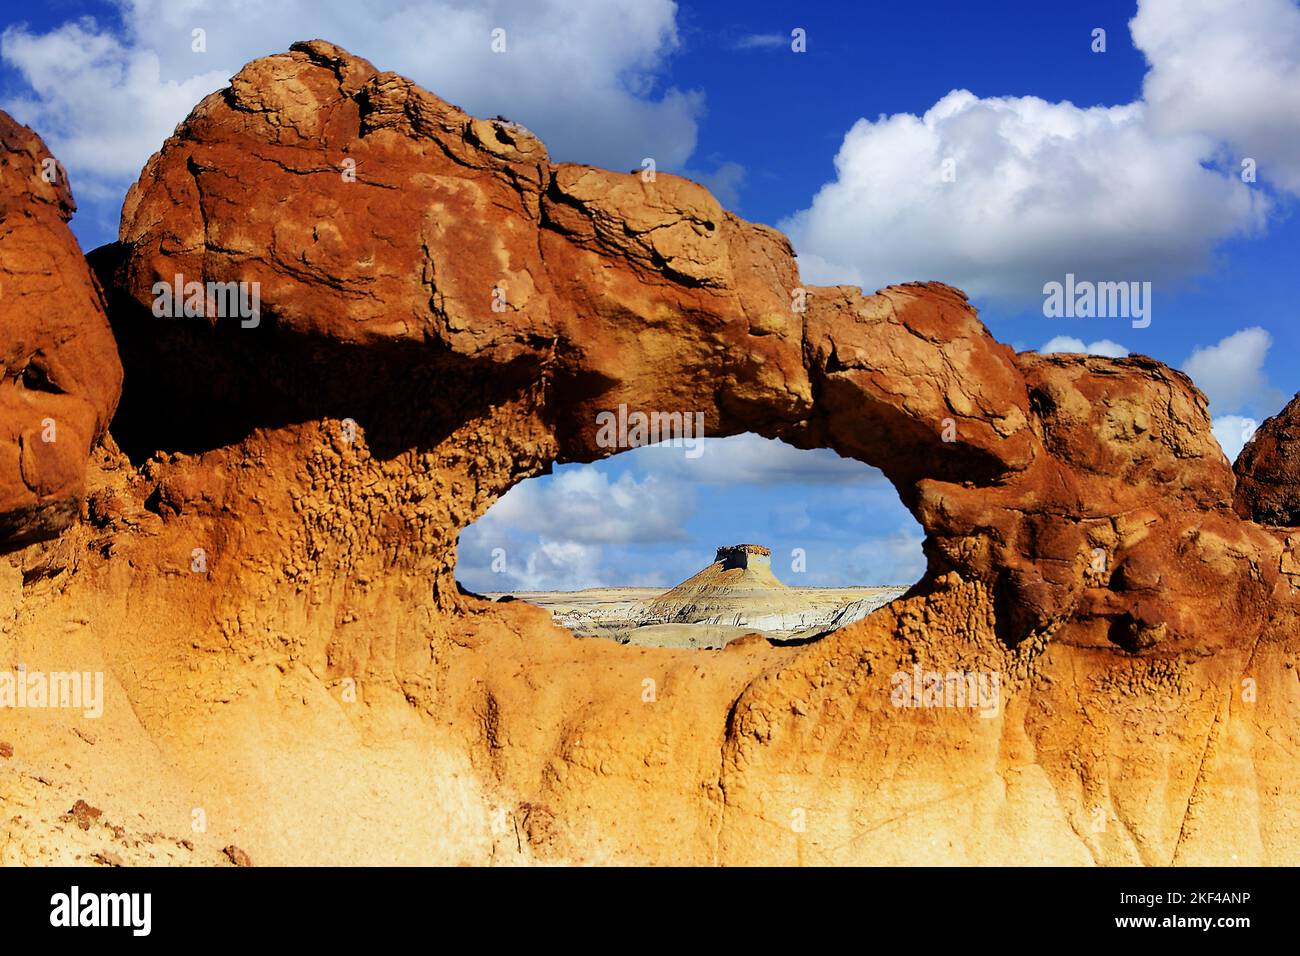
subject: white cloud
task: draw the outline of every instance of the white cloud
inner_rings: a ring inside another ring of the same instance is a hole
[[[1245,155],[1257,158],[1259,180],[1285,189],[1300,190],[1300,11],[1288,0],[1143,0],[1132,24],[1134,40],[1150,61],[1144,99],[1125,105],[1085,108],[1028,97],[978,97],[965,90],[952,91],[921,116],[906,113],[860,120],[847,132],[836,158],[836,179],[822,187],[809,206],[783,223],[799,251],[801,271],[808,282],[858,284],[869,290],[901,280],[942,279],[977,295],[1025,304],[1041,294],[1042,284],[1071,272],[1082,279],[1165,281],[1202,271],[1220,239],[1260,231],[1272,206],[1267,193],[1240,180],[1238,162]]]
[[[763,34],[751,34],[741,37],[733,43],[733,49],[739,50],[772,49],[785,46],[791,42],[790,36],[777,33],[765,33]]]
[[[1090,354],[1114,358],[1124,357],[1130,354],[1128,349],[1112,340],[1104,339],[1085,344],[1080,338],[1062,335],[1058,335],[1053,338],[1043,345],[1038,351],[1043,354],[1047,354],[1059,352],[1070,353]]]
[[[695,507],[691,488],[653,474],[640,480],[627,472],[612,482],[607,474],[590,466],[563,469],[549,480],[523,482],[510,489],[476,525],[487,536],[504,529],[551,539],[584,543],[658,543],[683,538],[682,526]]]
[[[119,196],[147,159],[203,95],[220,88],[248,59],[283,51],[295,40],[323,37],[373,61],[378,68],[397,71],[477,115],[505,114],[542,136],[556,159],[579,160],[618,169],[634,169],[649,155],[663,169],[679,168],[693,152],[703,103],[701,93],[658,88],[657,76],[677,44],[674,4],[668,0],[611,0],[597,4],[562,0],[382,0],[360,5],[351,0],[282,0],[273,4],[239,4],[235,10],[215,0],[172,3],[161,0],[119,0],[123,31],[120,36],[87,17],[41,34],[13,25],[0,38],[0,55],[20,72],[33,94],[8,101],[5,107],[38,130],[69,169],[76,188]],[[491,52],[491,30],[505,29],[506,53]],[[192,30],[206,30],[206,52],[192,51]]]
[[[629,453],[628,463],[642,472],[684,481],[735,484],[771,485],[789,483],[824,485],[882,483],[887,481],[879,470],[856,460],[842,457],[828,449],[802,450],[775,439],[769,439],[750,433],[724,438],[707,438],[703,440],[703,452],[696,458],[688,458],[682,449],[666,445],[652,446]]]
[[[1300,37],[1300,7],[1290,0],[1144,0],[1130,25],[1136,46],[1144,51],[1151,66],[1142,87],[1153,127],[1164,133],[1208,132],[1231,146],[1224,157],[1226,164],[1239,169],[1242,158],[1251,157],[1258,163],[1260,177],[1294,193],[1300,193]]]
[[[1213,419],[1212,432],[1230,462],[1235,462],[1242,449],[1258,428],[1259,422],[1252,418],[1236,415],[1223,415]]]
[[[848,282],[870,290],[898,281],[941,279],[976,295],[1019,301],[1041,298],[1043,283],[1072,273],[1081,279],[1161,281],[1202,267],[1217,240],[1261,225],[1265,199],[1237,180],[1202,166],[1214,144],[1195,135],[1161,136],[1150,131],[1142,104],[1084,109],[1031,97],[982,99],[963,89],[948,94],[921,117],[908,114],[856,121],[835,157],[836,179],[820,189],[810,206],[783,223],[799,252],[802,277],[817,283]]]
[[[1271,384],[1264,369],[1264,363],[1272,343],[1271,334],[1258,326],[1235,332],[1215,345],[1196,349],[1181,367],[1207,396],[1213,413],[1221,415],[1251,410],[1270,413],[1280,407],[1286,396]]]
[[[920,579],[926,568],[926,561],[921,546],[924,536],[919,532],[900,532],[870,539],[844,551],[832,551],[831,558],[836,564],[838,577],[837,585],[880,584],[909,585]],[[810,563],[816,555],[810,551]]]
[[[626,472],[614,481],[595,465],[566,466],[552,476],[520,482],[499,499],[480,520],[464,530],[459,540],[457,577],[475,591],[560,590],[647,583],[642,572],[611,561],[609,545],[630,545],[638,551],[666,542],[686,540],[685,525],[695,508],[693,489],[654,474],[640,479]]]
[[[43,133],[65,166],[76,171],[93,170],[107,179],[136,178],[144,161],[203,96],[226,83],[229,75],[224,69],[196,72],[182,79],[163,79],[161,62],[156,52],[128,47],[110,34],[99,31],[93,20],[85,19],[36,37],[16,27],[7,28],[0,43],[4,59],[21,73],[39,96],[9,102],[10,111]]]

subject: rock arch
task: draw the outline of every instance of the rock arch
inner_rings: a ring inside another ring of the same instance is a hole
[[[409,82],[321,40],[246,65],[225,90],[207,97],[150,161],[125,203],[120,244],[95,254],[101,277],[119,299],[113,322],[124,352],[153,372],[123,416],[143,447],[164,447],[166,411],[206,409],[241,425],[214,437],[214,445],[250,430],[333,417],[360,420],[379,458],[427,469],[423,457],[474,430],[478,455],[463,464],[472,487],[462,515],[476,516],[514,481],[555,461],[589,461],[609,453],[595,441],[597,415],[611,408],[703,411],[710,435],[751,431],[804,447],[825,446],[883,469],[927,532],[928,583],[951,571],[990,588],[1005,642],[1062,629],[1084,643],[1112,641],[1127,649],[1207,647],[1227,638],[1208,615],[1207,595],[1258,636],[1269,604],[1282,596],[1277,540],[1232,513],[1233,476],[1210,432],[1204,399],[1187,378],[1152,360],[1020,355],[993,339],[961,292],[935,283],[894,286],[869,297],[850,287],[804,288],[785,237],[729,214],[699,185],[665,174],[647,178],[549,161],[544,146],[522,126],[473,118]],[[258,329],[232,328],[229,322],[178,331],[149,313],[154,283],[180,275],[201,282],[258,282],[266,314]],[[413,566],[431,564],[442,594],[451,594],[446,534],[428,535],[430,523],[451,518],[388,514],[388,550]]]

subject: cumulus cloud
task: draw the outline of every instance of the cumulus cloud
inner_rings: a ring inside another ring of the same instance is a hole
[[[612,584],[605,578],[609,570],[601,546],[568,540],[560,541],[544,538],[525,543],[516,539],[493,539],[468,533],[461,539],[457,576],[464,586],[479,593],[526,591],[567,591]]]
[[[686,540],[685,525],[696,507],[692,488],[654,474],[639,478],[628,472],[613,480],[598,466],[568,466],[552,476],[525,481],[511,488],[480,520],[461,532],[457,576],[466,587],[483,592],[527,590],[572,590],[590,587],[647,583],[644,574],[610,558],[610,547],[627,545],[639,551],[667,542]]]
[[[282,0],[273,4],[239,4],[237,16],[218,0],[192,0],[183,4],[152,0],[119,0],[121,29],[86,17],[41,34],[21,25],[8,27],[0,40],[0,56],[20,73],[31,91],[5,103],[14,115],[38,129],[69,170],[79,194],[120,194],[160,143],[204,95],[219,88],[249,59],[286,50],[292,42],[317,36],[331,40],[384,68],[400,72],[476,115],[504,114],[541,135],[557,159],[579,160],[618,169],[637,169],[644,157],[653,157],[661,169],[679,168],[693,152],[703,103],[700,93],[659,87],[657,76],[678,43],[672,0],[614,0],[577,4],[566,0],[380,0],[360,6],[352,0]],[[492,52],[492,30],[504,30],[505,53]],[[205,52],[194,52],[193,30],[205,30]]]
[[[1253,410],[1260,413],[1270,413],[1280,407],[1285,397],[1281,391],[1272,385],[1264,369],[1264,364],[1272,342],[1271,334],[1261,327],[1252,327],[1233,333],[1214,345],[1196,349],[1183,364],[1182,368],[1206,395],[1212,412],[1217,415]]]
[[[1293,193],[1300,193],[1300,39],[1300,9],[1293,0],[1144,0],[1130,25],[1135,44],[1146,54],[1150,67],[1142,88],[1153,128],[1163,133],[1209,133],[1225,142],[1225,164],[1238,168],[1245,157],[1257,161],[1260,176]]]
[[[694,509],[694,499],[690,488],[654,475],[639,479],[626,472],[613,482],[605,472],[592,467],[577,467],[561,471],[547,481],[525,481],[510,489],[475,526],[488,535],[501,528],[552,539],[585,543],[656,543],[684,538],[683,525]]]
[[[184,77],[163,77],[163,65],[157,53],[125,44],[111,34],[100,31],[93,19],[83,19],[37,37],[18,27],[9,27],[0,39],[0,52],[36,93],[7,103],[17,116],[40,130],[67,167],[76,170],[94,170],[107,179],[134,178],[147,158],[204,95],[225,84],[229,74],[225,69],[196,69],[205,63],[196,58],[195,71]]]
[[[926,561],[921,548],[923,536],[920,532],[899,532],[865,541],[855,547],[832,555],[839,569],[837,585],[850,586],[863,583],[909,585],[920,579],[926,568]]]
[[[1086,108],[1029,97],[980,98],[966,90],[951,92],[923,115],[898,114],[873,121],[860,118],[846,136],[835,159],[836,179],[819,190],[810,206],[784,223],[798,249],[803,278],[816,283],[852,282],[869,290],[898,281],[942,279],[978,296],[1024,301],[1041,296],[1043,284],[1071,273],[1081,280],[1161,281],[1202,267],[1217,239],[1261,226],[1266,201],[1238,180],[1201,165],[1214,149],[1209,139],[1194,135],[1161,136],[1149,129],[1142,104]]]
[[[703,451],[697,458],[687,458],[682,449],[666,445],[652,446],[629,453],[628,463],[642,470],[678,480],[727,484],[772,485],[790,483],[826,485],[882,483],[887,481],[879,470],[852,459],[844,458],[829,449],[801,450],[781,441],[747,433],[725,438],[705,438],[702,444]]]
[[[1252,418],[1236,415],[1223,415],[1213,419],[1212,432],[1230,462],[1235,462],[1242,449],[1258,428],[1259,422]]]
[[[1090,354],[1114,358],[1124,357],[1130,354],[1128,349],[1112,340],[1104,339],[1086,343],[1076,337],[1060,335],[1054,337],[1042,346],[1038,351],[1043,354],[1047,354],[1059,352],[1068,353]]]
[[[1273,205],[1267,192],[1242,181],[1237,161],[1243,153],[1259,159],[1259,180],[1294,191],[1300,171],[1300,89],[1297,9],[1289,0],[1141,0],[1132,35],[1150,63],[1143,99],[1128,104],[1085,108],[1031,97],[981,97],[956,89],[919,116],[906,113],[859,120],[848,132],[835,159],[836,178],[817,193],[810,206],[782,223],[794,240],[805,280],[821,283],[849,282],[868,288],[914,279],[944,279],[980,296],[1023,304],[1041,295],[1043,284],[1073,272],[1079,279],[1165,281],[1197,273],[1205,267],[1217,241],[1261,230]]]

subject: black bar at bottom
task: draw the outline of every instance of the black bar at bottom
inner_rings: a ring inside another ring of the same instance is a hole
[[[128,946],[148,940],[175,942],[233,940],[372,944],[392,933],[452,942],[481,934],[484,941],[513,936],[558,946],[570,943],[611,944],[629,934],[668,943],[672,928],[729,941],[750,937],[771,942],[793,931],[810,943],[848,933],[866,945],[875,935],[906,927],[912,940],[1005,940],[1018,933],[1051,933],[1039,939],[1058,941],[1099,938],[1181,941],[1193,935],[1229,944],[1259,930],[1271,936],[1294,927],[1295,869],[490,869],[62,869],[0,870],[0,906],[6,943],[33,936],[117,939]]]

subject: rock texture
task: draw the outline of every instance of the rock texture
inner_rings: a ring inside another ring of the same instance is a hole
[[[121,390],[121,369],[98,290],[73,235],[66,225],[75,208],[65,173],[36,134],[0,112],[0,550],[54,536],[75,518],[80,509],[85,469],[91,446],[104,435]]]
[[[1300,396],[1296,396],[1279,414],[1268,419],[1258,428],[1239,456],[1234,467],[1237,477],[1236,510],[1243,517],[1267,525],[1289,527],[1300,526]]]
[[[259,865],[295,862],[1015,863],[1299,862],[1297,610],[1285,540],[1234,512],[1234,475],[1211,435],[1204,398],[1186,377],[1150,359],[1018,354],[993,339],[961,292],[933,282],[862,291],[802,286],[785,237],[730,215],[698,184],[552,163],[538,139],[510,122],[480,120],[324,41],[249,63],[224,90],[205,99],[152,159],[126,199],[119,242],[94,254],[128,375],[113,438],[94,459],[85,523],[0,565],[15,610],[3,633],[15,659],[93,661],[111,675],[105,714],[168,828],[189,826],[176,807],[203,808],[213,846],[242,846]],[[747,641],[723,653],[628,647],[570,637],[537,608],[463,594],[454,583],[457,534],[511,486],[559,461],[590,461],[614,452],[598,440],[597,413],[618,408],[702,414],[712,436],[750,431],[880,466],[926,531],[927,573],[907,596],[822,640],[794,648]],[[897,706],[890,681],[911,669],[1001,674],[997,714]],[[255,328],[230,318],[156,318],[154,288],[174,281],[257,283],[263,311]],[[105,792],[86,795],[109,815],[141,791],[122,773],[85,772]],[[29,746],[57,768],[68,728],[54,720]]]
[[[785,237],[727,214],[702,187],[666,174],[654,179],[549,162],[543,145],[518,125],[473,119],[409,82],[318,41],[248,65],[225,91],[208,97],[150,162],[126,199],[119,247],[100,256],[106,280],[126,300],[113,319],[130,361],[157,373],[127,388],[130,407],[119,439],[127,449],[207,451],[262,428],[334,418],[360,422],[368,446],[389,462],[438,446],[459,453],[468,443],[446,435],[509,409],[528,423],[512,436],[481,435],[471,519],[513,482],[553,460],[591,460],[609,453],[597,444],[596,413],[615,408],[702,412],[711,435],[752,431],[858,458],[884,469],[929,535],[931,578],[951,570],[985,583],[1000,606],[999,625],[1008,644],[1069,622],[1078,641],[1216,647],[1224,636],[1210,612],[1225,608],[1258,631],[1279,583],[1276,542],[1232,512],[1233,475],[1209,432],[1204,399],[1186,377],[1150,360],[1017,355],[991,337],[960,292],[937,285],[899,287],[868,297],[851,288],[802,289]],[[153,286],[179,276],[199,282],[258,282],[265,313],[260,327],[152,318]],[[424,496],[411,513],[389,511],[377,545],[433,572],[438,595],[453,599],[451,534],[464,523]]]

